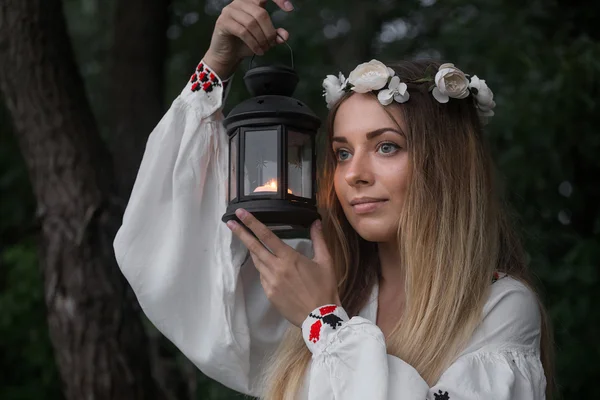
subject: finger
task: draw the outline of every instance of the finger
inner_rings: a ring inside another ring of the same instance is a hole
[[[283,10],[288,12],[293,10],[295,8],[290,0],[271,0],[276,4]],[[262,7],[267,3],[267,0],[248,0],[251,2]]]
[[[244,224],[247,227],[255,234],[258,239],[268,246],[276,257],[283,257],[290,247],[280,239],[266,226],[250,213],[241,208],[236,210],[236,215]]]
[[[223,13],[227,13],[227,18],[224,19],[224,23],[225,27],[229,32],[238,37],[255,53],[260,55],[264,54],[260,44],[249,30],[241,23],[236,20],[233,16],[234,13],[242,13],[238,9],[237,11],[230,7],[223,8]]]
[[[236,5],[245,12],[253,17],[257,21],[262,32],[267,41],[268,46],[262,50],[266,51],[272,46],[276,44],[276,31],[274,27],[270,16],[266,9],[255,4],[246,2],[242,2]]]
[[[233,19],[245,27],[249,31],[259,44],[263,52],[266,52],[271,46],[269,40],[263,31],[261,24],[252,13],[253,12],[258,14],[254,9],[256,6],[243,2],[239,3],[232,3],[230,14]],[[262,10],[266,13],[265,9],[259,8]],[[266,18],[269,18],[268,13]]]
[[[247,230],[241,225],[234,221],[230,221],[226,224],[232,231],[249,250],[254,261],[256,257],[266,265],[272,265],[275,261],[276,257],[256,238]]]
[[[276,31],[277,36],[276,38],[276,42],[279,44],[283,44],[283,43],[288,41],[289,39],[289,32],[283,28],[278,28]]]
[[[273,2],[277,4],[282,10],[289,12],[293,10],[294,8],[292,3],[288,0],[273,0]]]
[[[256,255],[252,255],[253,264],[259,273],[261,284],[265,290],[269,289],[271,280],[272,282],[273,273],[264,263],[260,261]]]

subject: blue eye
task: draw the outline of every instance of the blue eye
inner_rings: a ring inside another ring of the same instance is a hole
[[[381,144],[381,146],[377,149],[381,149],[385,146],[392,146],[398,149],[400,148],[396,144],[389,142],[385,142]],[[384,154],[390,154],[393,152],[389,152],[385,153],[384,151]]]
[[[344,160],[340,160],[339,158],[339,154],[343,152],[347,152],[345,150],[339,149],[335,151],[336,159],[336,160],[341,161],[346,161]]]
[[[377,150],[384,149],[384,146],[391,146],[395,148],[395,152],[394,150],[389,151],[385,151],[379,154],[390,156],[397,152],[396,151],[400,149],[400,146],[392,142],[381,142],[378,147]],[[338,161],[342,162],[348,160],[346,159],[340,159],[339,155],[343,152],[347,152],[346,150],[342,149],[338,149],[334,151],[334,152],[336,159],[336,161]]]

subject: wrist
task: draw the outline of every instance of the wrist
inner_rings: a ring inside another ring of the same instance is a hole
[[[223,62],[213,55],[210,50],[204,55],[203,59],[204,63],[213,71],[215,72],[222,81],[226,80],[231,77],[237,68],[241,60],[236,62]]]

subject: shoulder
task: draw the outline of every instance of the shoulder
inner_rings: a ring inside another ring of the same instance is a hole
[[[491,285],[490,292],[482,312],[482,320],[463,354],[479,350],[497,351],[506,349],[539,351],[541,330],[541,316],[540,307],[536,293],[524,283],[510,276],[503,276]]]
[[[520,326],[528,323],[539,326],[541,318],[537,294],[527,285],[521,281],[510,276],[506,275],[494,282],[491,286],[489,295],[483,309],[483,321],[492,322],[496,325],[503,325],[503,321],[509,321],[515,323]]]

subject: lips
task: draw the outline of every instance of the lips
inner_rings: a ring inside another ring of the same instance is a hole
[[[351,206],[353,206],[357,204],[375,202],[388,200],[386,199],[372,198],[368,197],[364,197],[362,198],[357,198],[353,199],[350,203]]]
[[[358,203],[352,206],[353,210],[358,214],[362,214],[371,212],[375,211],[383,206],[387,201],[388,200],[377,200],[375,201],[366,202],[362,203]]]

